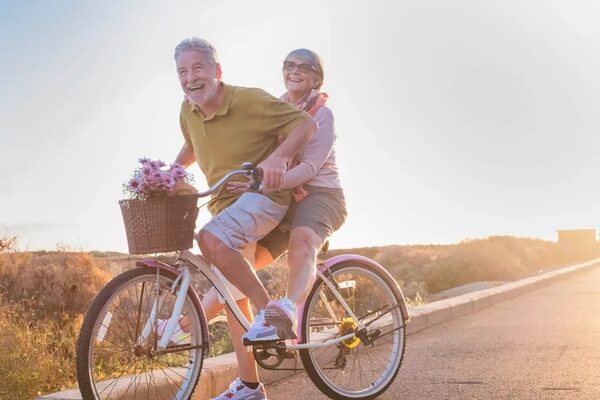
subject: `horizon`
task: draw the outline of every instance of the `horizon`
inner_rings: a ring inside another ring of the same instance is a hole
[[[386,243],[370,245],[365,245],[338,247],[329,246],[329,250],[339,250],[367,248],[380,248],[396,246],[401,247],[454,246],[473,241],[486,240],[505,237],[520,239],[539,240],[554,243],[559,243],[558,235],[559,231],[571,231],[594,230],[596,241],[600,242],[599,236],[600,234],[595,228],[583,228],[579,229],[558,229],[554,231],[556,235],[553,239],[536,237],[531,237],[506,234],[498,234],[479,237],[472,237],[464,238],[455,242],[439,243]],[[76,243],[70,243],[63,241],[56,242],[54,246],[45,246],[31,247],[27,245],[23,246],[23,236],[7,234],[0,232],[0,238],[4,236],[16,238],[14,249],[21,252],[53,251],[86,252],[95,252],[108,253],[113,252],[123,254],[128,254],[127,245],[125,240],[124,247],[116,249],[96,249],[84,246]],[[198,245],[194,242],[193,251],[199,252]],[[35,231],[39,231],[39,226],[32,225],[31,229]]]
[[[173,60],[173,49],[184,37],[205,37],[218,49],[225,83],[261,88],[277,96],[283,92],[280,63],[290,50],[302,47],[315,50],[325,62],[324,88],[336,121],[338,166],[348,205],[348,221],[331,238],[331,248],[369,247],[386,245],[449,244],[471,239],[505,235],[555,241],[558,229],[600,228],[600,187],[597,183],[597,161],[600,151],[600,115],[600,45],[600,3],[581,0],[556,4],[535,0],[530,2],[454,1],[396,2],[375,7],[354,0],[339,4],[308,0],[300,6],[269,0],[254,5],[239,1],[206,5],[196,1],[127,3],[62,2],[0,3],[0,35],[11,40],[0,41],[0,69],[5,72],[0,93],[0,178],[0,233],[20,237],[20,246],[46,250],[60,246],[119,252],[128,248],[117,200],[123,198],[121,184],[127,180],[141,156],[172,162],[183,143],[178,116],[182,97]],[[205,188],[205,179],[196,165],[190,168],[199,189]],[[197,228],[209,219],[202,209]]]

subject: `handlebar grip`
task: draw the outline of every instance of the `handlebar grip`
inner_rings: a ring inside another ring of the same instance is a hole
[[[257,168],[253,168],[252,176],[253,180],[253,182],[251,186],[250,184],[250,189],[256,191],[260,189],[262,183],[263,173],[262,169]]]

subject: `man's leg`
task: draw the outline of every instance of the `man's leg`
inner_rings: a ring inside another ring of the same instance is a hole
[[[204,256],[234,285],[249,298],[258,310],[263,310],[269,301],[268,293],[262,285],[249,263],[245,260],[240,251],[251,243],[255,243],[272,230],[283,219],[288,207],[280,205],[263,195],[249,192],[243,194],[234,204],[223,210],[203,227],[197,237],[199,246]]]
[[[259,381],[257,366],[252,352],[248,351],[250,348],[243,345],[242,337],[246,332],[244,328],[239,323],[234,315],[228,307],[225,307],[226,311],[229,331],[236,355],[239,369],[239,376],[242,381],[253,383],[254,382],[258,383]],[[253,316],[249,300],[246,298],[236,302],[238,306],[246,318],[250,321],[253,319]]]
[[[205,312],[205,316],[209,321],[219,312],[224,309],[224,305],[217,292],[214,288],[211,288],[202,300],[202,306]],[[274,259],[270,252],[264,247],[257,244],[255,254],[255,271],[261,270],[271,264],[274,260]]]
[[[239,251],[233,249],[212,233],[202,229],[198,235],[198,244],[203,255],[214,265],[218,268],[221,273],[243,293],[248,296],[255,306],[259,309],[264,309],[269,301],[269,297],[267,292],[250,265],[244,258]]]

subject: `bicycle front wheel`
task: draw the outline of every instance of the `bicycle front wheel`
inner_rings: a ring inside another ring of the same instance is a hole
[[[356,336],[334,345],[323,347],[300,350],[300,355],[304,366],[313,383],[326,395],[335,399],[371,399],[377,397],[392,383],[398,372],[401,365],[405,346],[405,328],[400,307],[404,301],[397,288],[391,286],[390,278],[386,271],[375,266],[356,262],[343,262],[330,267],[326,276],[334,285],[341,296],[358,320],[353,319],[322,279],[317,280],[306,301],[303,312],[302,328],[303,342],[314,344],[338,338],[357,331],[360,323],[366,327],[366,336]]]
[[[166,348],[161,350],[157,346],[173,308],[178,291],[170,293],[177,275],[167,271],[142,267],[127,271],[117,276],[102,289],[92,304],[81,328],[77,348],[77,377],[83,399],[109,400],[114,399],[190,399],[198,380],[208,341],[206,325],[201,307],[190,288],[185,298],[181,319]]]

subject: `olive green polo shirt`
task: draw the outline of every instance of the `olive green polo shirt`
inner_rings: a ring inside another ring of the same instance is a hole
[[[239,87],[223,84],[224,101],[214,114],[204,116],[198,107],[187,102],[182,104],[180,115],[181,129],[186,142],[191,148],[200,167],[206,177],[208,185],[212,186],[229,171],[240,168],[243,162],[251,162],[256,165],[268,157],[278,145],[280,136],[287,136],[292,129],[307,118],[310,118],[308,114],[285,102],[281,101],[260,89]],[[230,205],[238,198],[239,194],[220,194],[207,208],[214,215]],[[290,191],[283,191],[266,195],[274,201],[283,205],[288,205],[290,201]]]

